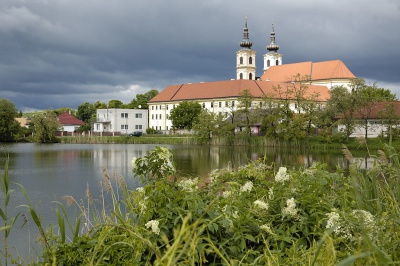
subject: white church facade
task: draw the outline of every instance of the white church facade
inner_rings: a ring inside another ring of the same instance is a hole
[[[266,46],[267,52],[264,56],[264,60],[263,73],[260,78],[256,78],[256,52],[252,48],[252,43],[249,39],[249,35],[246,18],[243,36],[243,40],[239,43],[241,48],[236,52],[236,79],[219,81],[170,85],[149,101],[149,127],[156,130],[164,131],[168,131],[172,129],[172,121],[169,119],[170,111],[183,101],[195,101],[201,104],[203,108],[214,113],[219,113],[228,116],[238,108],[238,100],[242,91],[249,90],[254,97],[253,105],[261,105],[264,97],[278,98],[275,88],[279,86],[283,88],[288,88],[293,82],[293,77],[297,75],[303,77],[308,77],[301,82],[308,84],[308,93],[315,95],[319,94],[317,101],[326,102],[329,98],[329,89],[336,85],[343,85],[348,86],[355,77],[342,61],[338,60],[319,62],[315,63],[311,62],[304,62],[292,64],[283,64],[283,56],[278,52],[279,47],[276,43],[274,26],[272,26],[272,31],[270,37],[270,43]]]

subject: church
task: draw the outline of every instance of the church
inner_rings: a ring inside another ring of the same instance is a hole
[[[278,52],[279,46],[276,42],[275,32],[273,24],[269,43],[266,47],[267,51],[263,58],[263,73],[260,77],[256,77],[256,52],[252,48],[252,43],[249,38],[249,31],[246,18],[242,41],[239,43],[240,47],[236,54],[236,79],[218,81],[170,85],[149,101],[149,127],[153,129],[166,132],[172,129],[172,122],[169,118],[170,111],[183,101],[195,101],[202,105],[203,109],[228,116],[236,110],[241,91],[248,90],[254,97],[253,105],[261,106],[264,98],[281,99],[282,95],[278,95],[276,88],[287,88],[296,82],[307,84],[307,95],[318,95],[315,101],[326,102],[329,98],[329,88],[342,85],[347,86],[356,78],[341,60],[317,62],[304,62],[288,64],[283,64],[283,56]],[[286,96],[288,100],[292,96]]]

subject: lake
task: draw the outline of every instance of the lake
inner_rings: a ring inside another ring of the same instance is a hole
[[[126,144],[4,144],[0,144],[0,174],[3,175],[6,158],[9,157],[9,168],[10,186],[14,191],[11,197],[9,208],[9,217],[13,217],[18,211],[27,212],[21,205],[27,204],[20,187],[16,184],[24,185],[33,206],[37,207],[45,225],[57,225],[57,219],[55,211],[56,207],[55,201],[64,202],[61,197],[65,195],[73,196],[77,201],[85,199],[85,191],[88,186],[93,198],[99,199],[99,184],[103,179],[103,169],[107,169],[111,176],[124,177],[128,185],[133,189],[142,185],[133,177],[131,161],[133,157],[142,157],[157,146],[166,146],[172,150],[179,175],[184,176],[196,176],[205,177],[212,169],[225,168],[231,165],[235,168],[256,159],[266,157],[268,161],[277,165],[297,168],[310,165],[316,162],[323,162],[328,165],[328,169],[334,171],[337,166],[345,167],[346,161],[340,151],[310,152],[292,149],[274,149],[266,147],[199,146],[178,145]],[[24,221],[22,216],[20,216],[8,240],[12,255],[20,254],[23,258],[34,257],[37,245],[33,244],[37,236],[36,226],[27,215],[28,221],[21,230]],[[68,207],[68,214],[77,217],[78,208]],[[4,208],[4,196],[0,194],[0,207]],[[3,241],[0,242],[0,250],[3,250]]]

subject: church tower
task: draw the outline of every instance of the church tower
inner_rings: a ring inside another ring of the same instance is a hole
[[[275,37],[274,26],[272,23],[272,31],[270,37],[270,44],[266,46],[266,47],[268,51],[264,56],[264,71],[265,71],[271,66],[282,65],[282,54],[278,53],[279,47],[275,42]]]
[[[255,73],[256,73],[255,58],[256,52],[251,49],[252,44],[249,40],[249,35],[247,25],[247,16],[245,19],[245,26],[243,35],[243,39],[240,44],[241,49],[236,53],[236,69],[237,75],[236,79],[242,79],[253,80],[256,78]]]

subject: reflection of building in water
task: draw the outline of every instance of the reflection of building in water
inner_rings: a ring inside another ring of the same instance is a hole
[[[102,146],[98,149],[93,150],[93,161],[94,165],[100,169],[107,168],[111,175],[114,171],[117,177],[123,176],[125,179],[133,177],[132,171],[133,169],[132,162],[132,158],[134,157],[138,158],[146,155],[149,148],[143,145],[100,145]]]

